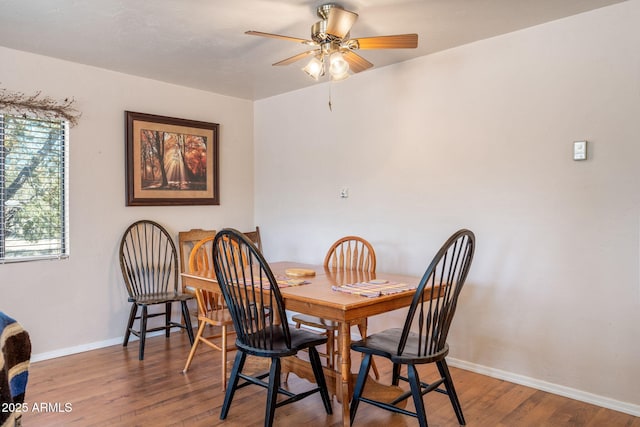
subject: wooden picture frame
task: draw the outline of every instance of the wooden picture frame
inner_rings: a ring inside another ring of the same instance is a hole
[[[126,206],[206,205],[219,205],[219,124],[125,111],[126,133]]]

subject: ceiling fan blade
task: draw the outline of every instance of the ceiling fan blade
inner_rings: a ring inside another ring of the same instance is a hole
[[[418,43],[418,34],[403,34],[401,35],[395,35],[371,37],[352,39],[348,41],[350,42],[356,41],[358,46],[353,48],[364,49],[385,49],[408,48],[416,48]]]
[[[328,11],[326,32],[341,39],[345,37],[349,32],[352,26],[358,18],[358,14],[343,9],[338,7],[333,7]]]
[[[342,53],[344,58],[349,64],[350,70],[355,73],[363,71],[373,66],[373,64],[354,52],[349,50],[343,50]]]
[[[306,57],[320,52],[319,48],[314,50],[310,50],[293,56],[272,64],[274,66],[279,66],[288,65],[295,62],[300,60]]]
[[[310,40],[281,35],[275,34],[256,31],[246,31],[245,34],[259,36],[263,37],[279,39],[283,40],[290,41],[311,45],[315,45],[315,42]]]

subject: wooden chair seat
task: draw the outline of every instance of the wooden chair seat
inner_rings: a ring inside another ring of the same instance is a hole
[[[207,312],[205,315],[199,315],[198,318],[199,321],[203,321],[211,324],[215,326],[225,324],[232,325],[232,319],[228,309],[224,308],[219,309]]]
[[[188,301],[193,299],[193,295],[177,293],[175,292],[167,292],[165,293],[158,293],[138,295],[132,296],[128,298],[128,302],[136,303],[139,305],[149,305],[160,304],[169,302],[173,302]]]

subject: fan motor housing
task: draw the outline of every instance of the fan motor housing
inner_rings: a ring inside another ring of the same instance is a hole
[[[327,20],[321,20],[312,25],[311,30],[311,39],[317,43],[320,44],[327,42],[336,43],[340,44],[343,40],[349,38],[349,34],[346,34],[344,38],[337,37],[337,36],[327,33]]]

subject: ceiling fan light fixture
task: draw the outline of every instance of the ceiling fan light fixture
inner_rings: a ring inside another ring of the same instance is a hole
[[[418,43],[418,33],[378,36],[351,39],[351,30],[358,17],[357,13],[346,10],[341,6],[335,3],[326,3],[319,6],[316,10],[318,16],[322,19],[311,25],[311,37],[307,39],[257,31],[247,31],[246,34],[289,41],[304,44],[313,48],[272,64],[276,66],[288,65],[306,58],[313,58],[301,69],[316,81],[329,73],[332,81],[347,79],[352,74],[357,74],[370,68],[374,65],[356,52],[360,50],[385,49],[403,49],[416,48]]]
[[[331,74],[332,80],[343,80],[349,76],[349,64],[344,58],[341,52],[335,52],[330,55],[329,60],[329,73]]]
[[[324,64],[322,60],[317,57],[313,57],[302,70],[306,73],[312,78],[317,81],[320,77],[324,75]]]

